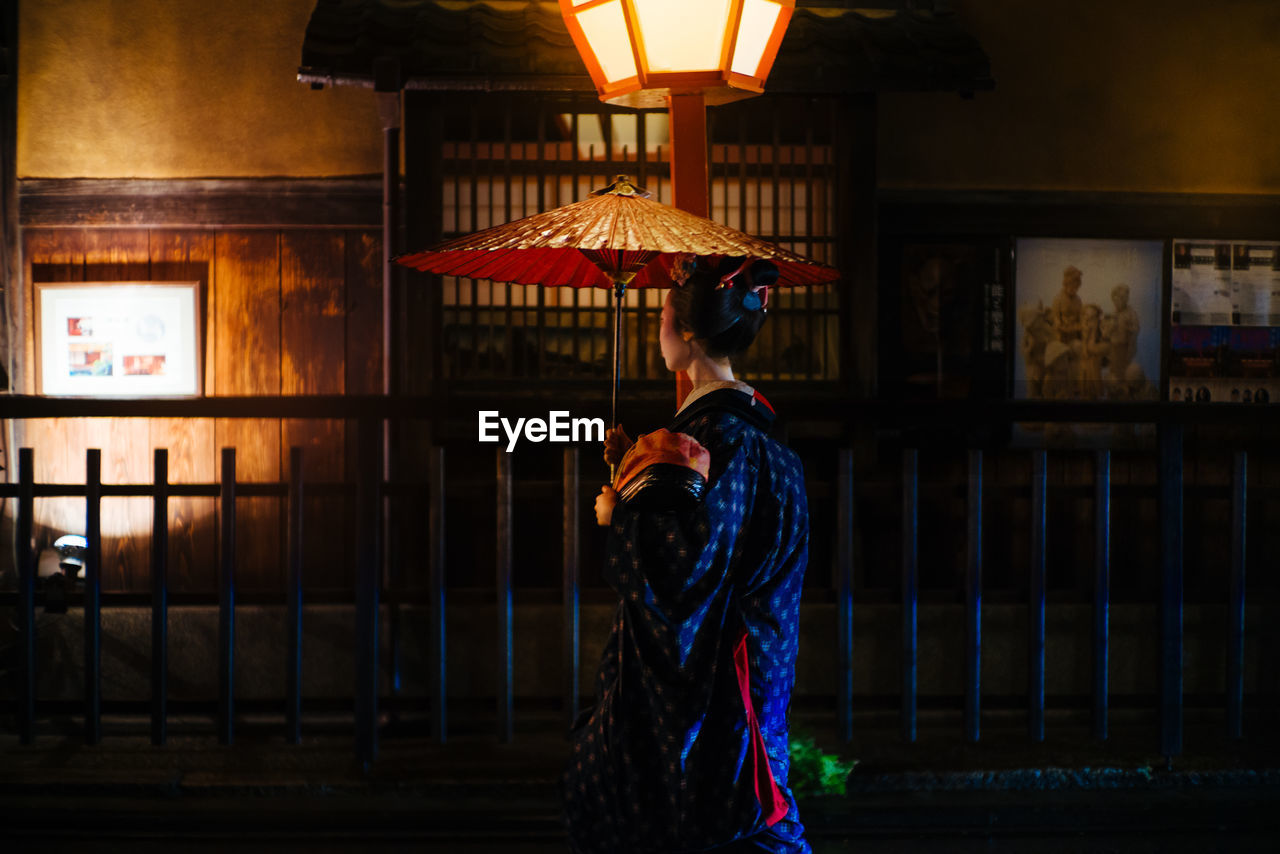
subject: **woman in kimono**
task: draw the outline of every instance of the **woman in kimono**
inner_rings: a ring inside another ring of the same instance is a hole
[[[609,432],[604,459],[618,465],[613,486],[604,487],[595,504],[599,523],[609,526],[605,578],[619,594],[618,612],[598,670],[595,704],[573,728],[571,758],[564,778],[565,814],[573,852],[811,852],[787,781],[789,764],[787,714],[794,677],[802,577],[807,562],[808,518],[802,466],[794,453],[767,436],[775,412],[763,396],[734,377],[729,359],[747,349],[765,319],[767,288],[778,275],[768,262],[728,259],[718,264],[696,263],[681,287],[672,288],[663,310],[659,344],[668,369],[687,372],[694,385],[668,428],[643,436],[633,445],[620,428]]]

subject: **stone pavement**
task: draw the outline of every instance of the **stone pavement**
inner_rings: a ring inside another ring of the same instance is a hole
[[[0,841],[0,850],[144,851],[177,844],[184,850],[288,851],[433,850],[467,853],[563,851],[556,780],[567,746],[554,721],[524,721],[513,744],[497,745],[482,723],[440,745],[387,728],[378,759],[366,774],[355,761],[349,729],[313,726],[301,746],[285,744],[273,725],[243,725],[235,746],[225,747],[177,719],[169,745],[151,747],[142,721],[108,721],[102,745],[84,746],[74,720],[46,721],[35,746],[20,746],[10,731],[0,736]],[[1143,748],[1155,744],[1145,723],[1101,746],[1082,728],[1052,727],[1044,745],[1028,744],[1023,727],[991,725],[978,745],[964,744],[954,726],[924,726],[918,743],[906,746],[894,728],[863,726],[843,754],[859,758],[845,795],[802,800],[802,810],[816,851],[1151,851],[1274,850],[1280,837],[1280,762],[1273,744],[1231,744],[1213,735],[1213,727],[1188,729],[1187,744],[1197,750],[1169,765]],[[829,729],[799,722],[828,749],[836,749]]]

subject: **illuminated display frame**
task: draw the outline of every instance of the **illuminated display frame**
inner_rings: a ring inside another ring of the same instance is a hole
[[[86,397],[191,397],[203,394],[202,309],[200,282],[128,282],[88,282],[35,283],[34,290],[36,391],[40,395]]]

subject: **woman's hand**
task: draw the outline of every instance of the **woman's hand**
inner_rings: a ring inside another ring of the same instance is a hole
[[[608,527],[611,523],[611,519],[614,508],[618,501],[618,493],[611,487],[607,485],[601,487],[601,494],[596,497],[595,510],[598,525]]]
[[[612,467],[620,463],[624,455],[634,444],[632,439],[628,437],[621,424],[606,431],[603,456],[605,463]]]

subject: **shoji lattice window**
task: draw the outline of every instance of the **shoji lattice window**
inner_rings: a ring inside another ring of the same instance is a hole
[[[669,128],[665,112],[619,111],[595,101],[489,95],[451,101],[445,113],[443,224],[446,239],[586,198],[621,173],[633,177],[659,200],[671,204]],[[830,264],[835,261],[834,169],[829,110],[804,102],[757,100],[709,110],[709,149],[712,173],[712,218]],[[547,288],[447,277],[442,279],[444,373],[447,378],[602,378],[610,375],[611,293],[604,289]],[[770,317],[752,350],[737,368],[743,377],[785,380],[830,380],[839,377],[837,286],[777,289],[770,294]],[[666,377],[656,343],[664,290],[631,289],[624,302],[624,376],[637,379]]]

